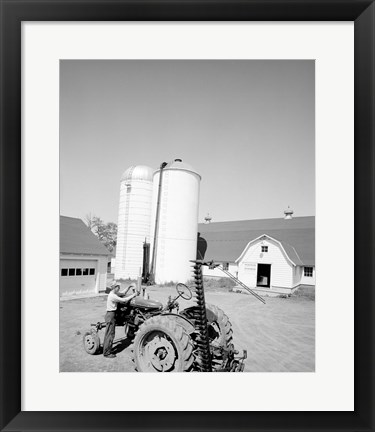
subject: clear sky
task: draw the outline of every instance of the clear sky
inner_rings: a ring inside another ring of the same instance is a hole
[[[289,205],[293,208],[295,217],[315,215],[315,66],[313,61],[257,60],[176,60],[92,60],[62,60],[60,64],[60,211],[62,215],[82,218],[89,213],[99,216],[106,222],[117,222],[120,180],[122,173],[131,165],[147,165],[156,169],[161,162],[179,158],[193,166],[201,176],[199,223],[203,221],[208,211],[214,221],[220,221],[282,217],[284,209]]]

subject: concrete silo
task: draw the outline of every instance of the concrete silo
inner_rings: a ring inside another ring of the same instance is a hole
[[[139,165],[137,166],[132,166],[125,171],[121,178],[117,242],[116,253],[115,278],[134,279],[138,278],[143,261],[143,243],[150,240],[152,199],[153,187],[153,169],[146,166]]]
[[[151,227],[151,272],[156,283],[163,283],[171,281],[184,282],[191,278],[191,269],[189,260],[196,259],[199,198],[200,176],[192,167],[178,159],[176,159],[154,172],[153,187],[152,222]]]

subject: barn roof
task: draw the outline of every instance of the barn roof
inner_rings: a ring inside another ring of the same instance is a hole
[[[80,254],[101,255],[110,255],[110,253],[107,249],[97,238],[85,224],[81,219],[69,217],[60,216],[60,253]]]
[[[285,251],[293,262],[298,265],[315,265],[315,217],[295,217],[291,220],[279,219],[266,219],[220,222],[216,222],[208,224],[199,224],[198,229],[201,237],[207,241],[207,249],[204,259],[211,260],[229,262],[234,262],[241,254],[249,242],[265,234],[279,241],[283,246]]]

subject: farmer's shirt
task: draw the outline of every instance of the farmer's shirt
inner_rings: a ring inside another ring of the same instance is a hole
[[[109,294],[107,300],[107,311],[116,311],[117,307],[117,303],[127,303],[127,299],[125,302],[124,299],[116,295],[116,294],[112,292],[110,293]]]

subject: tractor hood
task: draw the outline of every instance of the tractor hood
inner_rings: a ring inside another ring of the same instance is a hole
[[[141,297],[135,297],[130,301],[130,305],[134,307],[136,307],[148,309],[162,309],[163,307],[162,303],[159,302],[154,300],[149,300],[151,299],[146,300]]]

